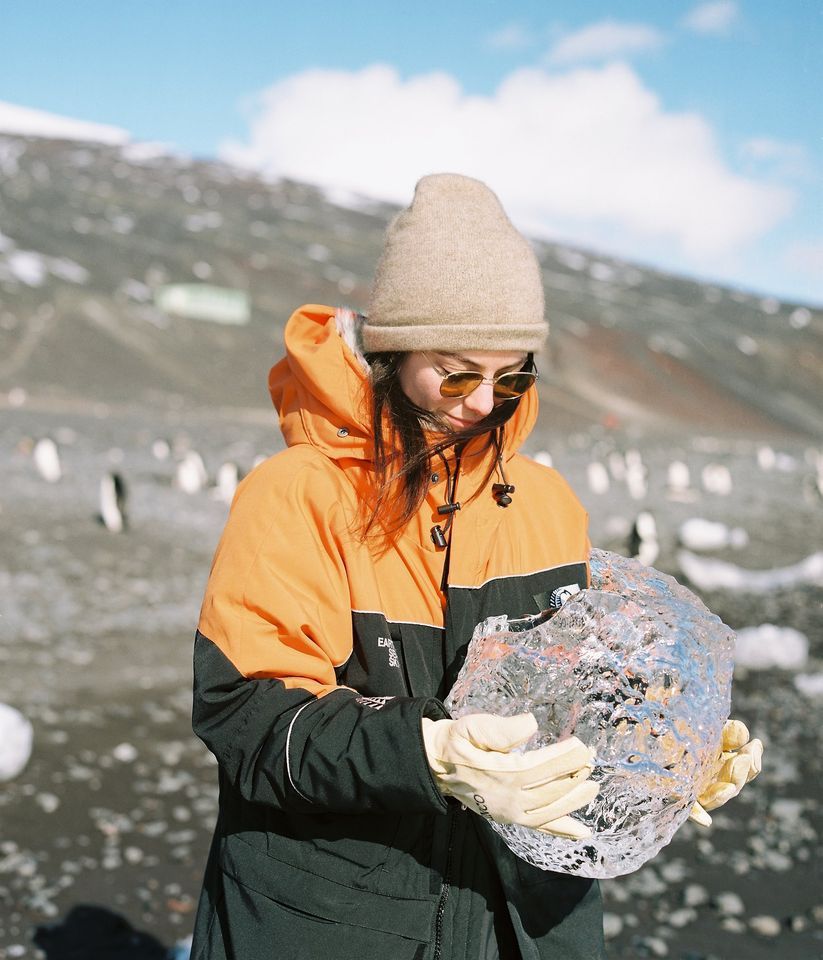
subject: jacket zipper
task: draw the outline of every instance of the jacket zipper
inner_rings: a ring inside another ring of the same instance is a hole
[[[445,911],[450,892],[450,873],[452,845],[455,822],[455,812],[450,809],[447,814],[449,822],[446,859],[444,869],[442,886],[436,914],[435,929],[435,947],[432,960],[440,960],[442,949],[442,930]]]
[[[450,808],[447,814],[449,821],[446,858],[444,867],[441,891],[436,914],[435,927],[435,947],[432,960],[441,960],[442,950],[443,923],[451,885],[450,871],[453,839],[456,813]],[[453,531],[452,525],[454,518],[453,511],[449,516],[448,532],[449,534],[441,583],[441,593],[446,599],[448,588],[448,579]],[[448,505],[454,505],[460,471],[462,450],[456,450],[454,474],[450,476],[446,486],[450,488],[447,494],[447,501]],[[456,509],[461,509],[458,502]]]

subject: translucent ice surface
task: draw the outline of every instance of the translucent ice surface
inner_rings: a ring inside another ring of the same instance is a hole
[[[526,746],[534,749],[574,734],[596,751],[592,777],[600,783],[600,794],[588,807],[572,815],[592,828],[593,836],[584,841],[565,840],[517,825],[491,824],[518,856],[540,868],[589,877],[610,878],[634,871],[664,847],[687,818],[694,799],[710,779],[718,757],[722,727],[729,714],[734,642],[734,633],[693,594],[664,573],[613,553],[594,550],[591,557],[591,588],[571,596],[555,614],[521,620],[493,617],[476,627],[463,668],[445,704],[454,718],[479,711],[508,716],[531,710],[538,722],[538,731]]]

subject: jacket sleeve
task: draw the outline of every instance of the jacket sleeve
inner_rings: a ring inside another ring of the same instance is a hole
[[[215,755],[223,773],[246,799],[300,812],[439,812],[447,807],[433,780],[422,741],[421,717],[437,719],[448,715],[439,700],[409,697],[363,698],[356,691],[336,685],[335,668],[343,665],[352,652],[351,604],[341,540],[353,536],[340,507],[340,490],[324,467],[286,451],[260,466],[241,483],[211,569],[195,641],[193,729]]]

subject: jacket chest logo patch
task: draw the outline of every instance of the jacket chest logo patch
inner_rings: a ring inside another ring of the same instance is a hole
[[[388,648],[388,663],[389,667],[399,667],[399,661],[393,640],[389,637],[377,637],[377,643],[378,647]]]
[[[370,708],[376,711],[380,710],[385,706],[387,702],[394,698],[390,696],[385,696],[381,697],[375,696],[371,697],[367,696],[358,696],[355,702],[362,706]]]
[[[551,594],[549,600],[549,607],[553,610],[558,610],[567,600],[580,591],[580,586],[576,583],[572,583],[554,589]]]

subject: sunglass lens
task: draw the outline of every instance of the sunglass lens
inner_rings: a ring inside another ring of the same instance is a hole
[[[479,386],[483,379],[482,374],[469,371],[461,371],[451,373],[444,377],[440,386],[440,392],[442,396],[449,398],[454,398],[466,396]]]
[[[532,372],[518,371],[503,375],[497,379],[494,388],[494,395],[497,400],[505,400],[514,399],[523,395],[532,385],[535,381],[535,374]]]

